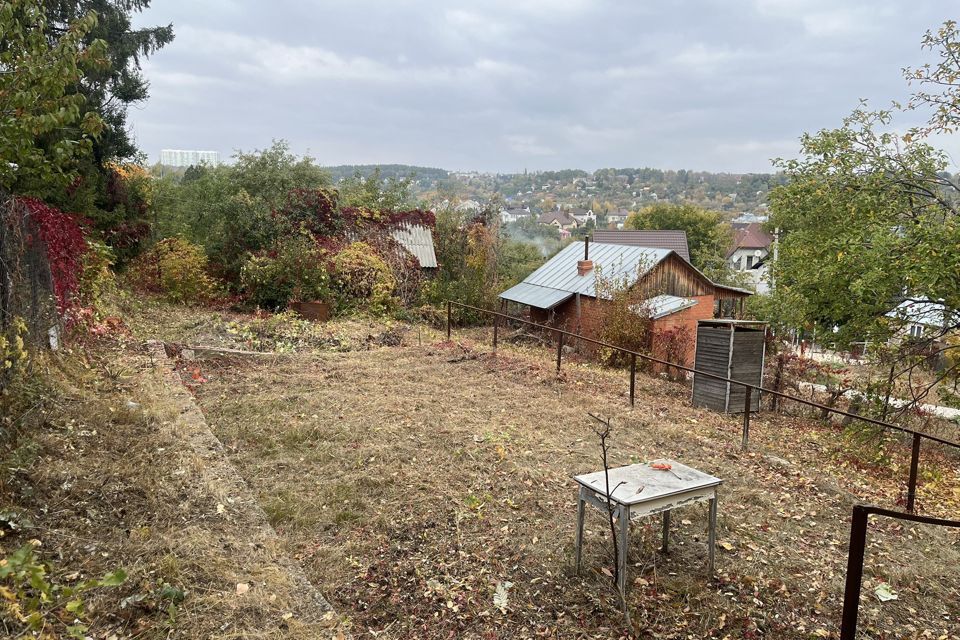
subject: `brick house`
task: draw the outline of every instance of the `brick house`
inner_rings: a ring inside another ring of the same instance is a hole
[[[695,353],[695,339],[698,320],[722,317],[733,317],[741,313],[743,301],[751,292],[714,283],[672,249],[593,242],[587,241],[570,244],[517,285],[499,294],[504,309],[510,304],[521,305],[531,320],[591,337],[598,335],[605,308],[610,302],[597,294],[597,276],[599,272],[604,280],[624,284],[637,293],[637,322],[652,322],[652,334],[684,328],[692,338],[688,347],[684,364],[692,364]]]

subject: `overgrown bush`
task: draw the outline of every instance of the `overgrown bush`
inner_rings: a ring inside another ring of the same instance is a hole
[[[604,306],[598,329],[598,339],[629,350],[648,353],[651,346],[652,321],[649,312],[644,303],[645,296],[634,289],[627,278],[619,279],[606,276],[598,265],[596,269],[596,287],[598,303],[602,299]],[[627,363],[630,357],[618,350],[600,349],[599,356],[608,364],[620,366]]]
[[[96,313],[102,309],[104,297],[116,288],[116,278],[112,268],[115,259],[113,250],[104,243],[96,241],[87,241],[87,251],[83,257],[79,286],[79,297],[81,305],[92,308]]]
[[[274,250],[250,256],[241,272],[241,284],[252,302],[262,308],[274,310],[283,308],[293,301],[330,301],[332,297],[327,266],[327,254],[307,233],[300,233],[278,241]]]
[[[349,308],[360,308],[374,314],[383,314],[393,309],[396,305],[397,301],[393,294],[396,287],[396,281],[392,272],[384,260],[376,254],[371,246],[362,242],[354,242],[339,252],[334,259],[334,282],[343,306]]]
[[[687,366],[694,364],[688,361],[688,353],[695,342],[695,338],[687,325],[669,328],[652,331],[650,337],[650,351],[654,356],[672,363],[676,363]],[[683,380],[687,372],[675,367],[665,367],[667,376],[673,380]]]
[[[179,236],[162,240],[134,260],[129,269],[129,276],[134,286],[142,290],[158,293],[172,303],[200,303],[208,301],[216,294],[217,288],[215,282],[207,273],[207,257],[202,248]]]
[[[494,214],[468,219],[464,213],[451,208],[438,211],[434,233],[437,256],[441,267],[427,289],[427,297],[430,302],[441,305],[448,299],[479,307],[488,308],[495,307],[497,296],[502,289],[497,274],[498,266],[497,257],[498,241],[496,230],[486,221]],[[456,320],[464,324],[485,322],[489,319],[470,311],[459,309]]]

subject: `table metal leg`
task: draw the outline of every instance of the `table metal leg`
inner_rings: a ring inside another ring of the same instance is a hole
[[[577,557],[577,575],[580,575],[580,557],[583,550],[583,523],[584,509],[587,503],[583,495],[583,489],[581,486],[579,498],[577,500],[577,549],[576,553]]]
[[[713,498],[709,500],[709,522],[708,545],[708,569],[711,576],[714,574],[715,560],[716,535],[717,513],[717,496],[715,491]]]
[[[582,544],[583,533],[585,513],[585,506],[584,491],[581,487],[578,499],[577,529],[576,534],[575,554],[576,572],[579,576],[581,566]]]
[[[620,536],[619,544],[620,548],[619,555],[619,585],[621,594],[625,597],[626,593],[628,560],[627,562],[628,550],[628,543],[630,516],[630,510],[629,506],[621,505],[619,508],[620,530]]]
[[[670,511],[669,510],[662,512],[662,546],[661,550],[664,554],[669,552],[669,540],[670,518]]]

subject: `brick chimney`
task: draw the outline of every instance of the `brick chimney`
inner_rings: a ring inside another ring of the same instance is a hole
[[[593,269],[593,261],[589,259],[589,236],[585,238],[584,247],[584,259],[577,262],[578,276],[584,276]]]

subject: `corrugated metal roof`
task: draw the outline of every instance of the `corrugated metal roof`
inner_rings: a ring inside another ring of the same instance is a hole
[[[589,259],[594,262],[594,268],[583,276],[578,275],[577,262],[583,258],[584,247],[582,242],[575,242],[568,245],[546,263],[524,279],[524,283],[575,294],[580,294],[596,297],[596,276],[599,269],[604,278],[611,281],[631,285],[637,282],[639,278],[670,254],[670,250],[591,242],[589,252]]]
[[[500,298],[542,309],[551,309],[574,295],[568,292],[523,282],[500,294]]]
[[[698,304],[698,300],[691,298],[687,298],[664,294],[656,296],[647,300],[640,304],[631,307],[631,311],[637,312],[652,319],[658,319],[686,309]]]
[[[685,231],[681,230],[608,230],[598,229],[593,232],[593,240],[600,243],[616,244],[654,248],[670,249],[676,252],[682,257],[689,262],[690,258],[688,243]]]
[[[437,268],[438,264],[435,252],[432,231],[429,227],[419,225],[405,225],[393,231],[392,235],[394,239],[417,258],[421,267],[430,268]]]

